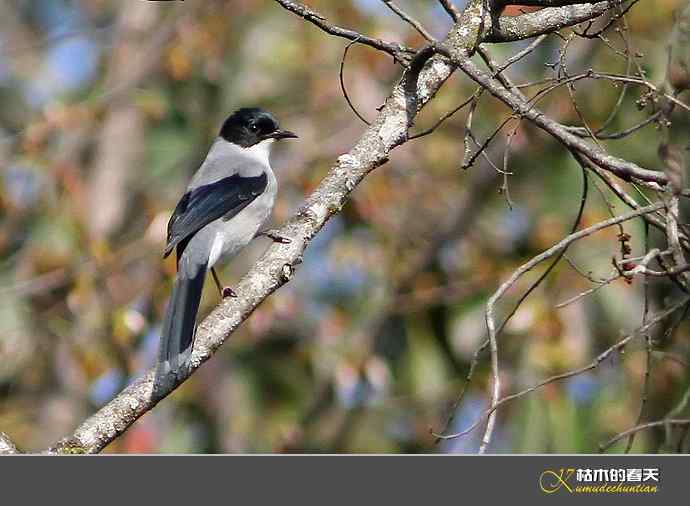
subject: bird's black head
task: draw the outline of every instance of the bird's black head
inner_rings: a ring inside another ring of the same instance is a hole
[[[251,107],[253,108],[242,108],[236,111],[226,119],[220,131],[220,136],[230,142],[246,148],[254,145],[266,139],[273,139],[277,140],[287,138],[295,138],[298,136],[292,132],[281,129],[276,119],[268,112],[260,108]]]

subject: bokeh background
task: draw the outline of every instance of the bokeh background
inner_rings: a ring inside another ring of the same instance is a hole
[[[37,451],[58,440],[154,363],[161,321],[175,269],[173,258],[162,260],[167,219],[226,115],[240,106],[257,105],[274,112],[284,127],[300,133],[300,141],[282,144],[272,156],[281,188],[273,218],[276,225],[292,214],[338,156],[348,150],[365,127],[350,111],[339,88],[339,67],[346,41],[328,36],[270,1],[248,0],[189,2],[149,2],[130,0],[11,0],[0,2],[0,426],[22,449]],[[199,372],[110,446],[107,452],[475,452],[478,433],[436,444],[431,432],[444,430],[475,350],[486,336],[483,310],[487,299],[516,267],[569,233],[581,198],[582,174],[565,149],[525,123],[512,141],[507,199],[503,177],[481,158],[471,169],[461,170],[465,116],[463,110],[433,134],[403,145],[355,191],[351,202],[313,241],[294,280],[269,298]],[[643,308],[642,281],[618,281],[563,309],[554,306],[593,285],[564,261],[526,301],[499,338],[504,395],[554,374],[581,366],[641,323]],[[501,409],[492,452],[593,452],[605,439],[636,424],[647,360],[642,337],[594,371],[544,388]],[[660,419],[676,406],[688,389],[688,324],[681,321],[673,333],[657,331],[644,421]],[[680,0],[641,1],[627,17],[631,42],[652,83],[664,80],[666,44]],[[364,116],[372,119],[401,71],[388,56],[355,44],[349,52],[343,75],[352,101]],[[416,47],[425,41],[377,0],[313,0],[308,3],[339,25]],[[612,257],[621,252],[615,228],[576,244],[567,254],[571,262],[597,279],[610,273]],[[626,62],[601,40],[575,40],[567,52],[571,74],[589,68],[624,73]],[[601,81],[577,84],[578,105],[595,127],[605,120],[620,95],[620,88]],[[448,430],[467,428],[488,404],[489,362],[485,356]],[[518,83],[549,77],[563,40],[553,36],[508,73]],[[625,140],[605,143],[616,154],[656,168],[659,134],[652,124]],[[419,117],[415,128],[421,130],[468,97],[475,88],[457,73]],[[583,223],[588,225],[626,209],[592,178]],[[439,38],[450,28],[450,19],[436,1],[399,1]],[[475,112],[474,133],[483,139],[509,112],[487,96]],[[566,89],[560,89],[540,102],[541,109],[565,124],[579,123]],[[227,283],[240,278],[269,244],[259,238],[222,272]],[[635,106],[641,91],[630,88],[610,129],[624,129],[650,113]],[[638,434],[634,451],[673,451],[662,430]],[[641,251],[645,235],[639,222],[624,224],[635,253]],[[673,292],[666,284],[653,282],[651,304],[658,309]],[[496,60],[503,60],[526,45],[521,43],[489,47]],[[512,290],[501,310],[508,310],[539,271]],[[219,302],[212,283],[206,285],[202,315]],[[506,139],[500,135],[488,154],[501,162]],[[622,47],[621,39],[611,32],[611,46]]]

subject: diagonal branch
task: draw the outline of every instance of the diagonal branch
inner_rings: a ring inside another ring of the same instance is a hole
[[[690,419],[665,419],[661,420],[645,423],[626,430],[618,434],[607,442],[600,445],[600,451],[603,452],[625,437],[635,434],[640,431],[656,427],[666,427],[673,426],[690,427]]]
[[[10,438],[6,433],[0,431],[0,455],[4,455],[19,454],[19,451],[13,442]]]
[[[328,22],[326,18],[317,12],[297,2],[293,2],[288,0],[274,0],[284,8],[310,22],[329,34],[340,37],[366,45],[390,54],[397,61],[405,62],[414,51],[400,43],[393,43],[363,35],[353,30],[341,27]]]
[[[622,5],[628,0],[610,0],[580,5],[569,5],[558,7],[549,7],[532,13],[528,13],[514,17],[503,16],[495,18],[490,31],[484,39],[485,42],[510,42],[524,39],[556,31],[562,28],[595,18],[605,13],[616,6]],[[530,5],[537,5],[537,3],[528,4],[527,2],[520,1],[515,3]],[[579,2],[568,2],[568,4],[574,4]],[[552,2],[555,6],[558,2]]]
[[[667,183],[667,176],[662,172],[645,169],[632,162],[610,155],[591,145],[574,135],[559,123],[547,117],[539,110],[491,79],[490,75],[479,68],[468,58],[459,59],[453,58],[453,63],[455,63],[472,79],[509,107],[516,113],[532,122],[537,126],[550,134],[570,149],[574,150],[589,158],[601,167],[628,181],[636,179],[657,184],[663,186]]]

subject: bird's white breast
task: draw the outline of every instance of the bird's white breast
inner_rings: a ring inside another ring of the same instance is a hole
[[[272,145],[276,139],[266,139],[248,148],[240,148],[243,155],[266,166],[270,166],[270,154]]]
[[[256,234],[268,219],[271,213],[274,204],[277,191],[277,181],[270,167],[266,171],[268,178],[266,190],[240,212],[228,221],[221,219],[209,225],[215,227],[215,235],[211,246],[208,263],[208,268],[212,267],[218,260],[226,260],[235,255],[254,238]]]

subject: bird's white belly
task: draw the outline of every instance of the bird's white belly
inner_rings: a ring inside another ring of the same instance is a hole
[[[269,186],[263,194],[258,197],[237,215],[227,221],[221,219],[211,224],[216,229],[209,255],[208,264],[209,269],[219,261],[226,261],[235,255],[252,240],[269,217],[272,209],[275,197],[275,180],[269,182]]]

